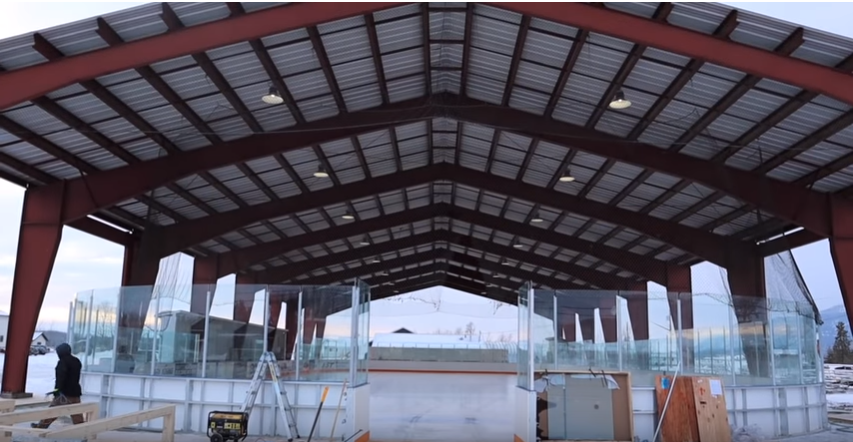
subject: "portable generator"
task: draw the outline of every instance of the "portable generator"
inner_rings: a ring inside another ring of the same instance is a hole
[[[214,411],[209,413],[207,434],[211,442],[242,441],[248,437],[248,427],[249,413],[240,411]]]

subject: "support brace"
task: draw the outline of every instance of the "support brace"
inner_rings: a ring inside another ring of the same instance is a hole
[[[194,261],[191,294],[190,307],[190,311],[196,314],[203,315],[207,314],[205,304],[207,296],[207,292],[211,292],[211,302],[216,289],[216,285],[218,280],[218,266],[216,260],[208,260],[196,259]]]
[[[680,328],[683,344],[681,348],[682,362],[682,370],[689,372],[693,370],[694,362],[694,347],[693,343],[694,327],[693,297],[691,268],[686,266],[667,266],[667,283],[668,303],[674,329]]]
[[[833,234],[830,240],[830,249],[836,272],[842,297],[850,323],[853,324],[853,210],[844,210],[847,208],[836,207],[832,207],[832,224],[831,229]]]
[[[136,240],[126,247],[122,278],[122,288],[119,295],[118,306],[119,323],[118,336],[119,345],[127,347],[132,353],[138,349],[139,338],[146,319],[159,269],[160,260],[158,256],[146,253],[146,247],[143,240]]]
[[[766,299],[764,263],[764,257],[757,256],[736,257],[727,268],[728,280],[732,297],[734,311],[738,322],[744,355],[751,375],[762,377],[769,377],[771,372],[770,365],[768,322],[769,318]]]
[[[33,396],[25,392],[29,354],[32,336],[35,330],[62,236],[63,226],[62,221],[65,202],[65,185],[56,185],[50,192],[26,190],[23,206],[12,291],[5,362],[2,381],[2,396],[13,398]]]

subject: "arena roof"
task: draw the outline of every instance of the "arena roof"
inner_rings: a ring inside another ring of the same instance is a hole
[[[180,251],[222,263],[224,269],[298,281],[340,280],[359,276],[441,283],[428,275],[450,273],[461,288],[481,272],[509,276],[492,284],[512,289],[531,277],[550,287],[617,287],[648,280],[665,283],[667,265],[688,265],[706,260],[725,266],[731,255],[756,252],[767,255],[829,236],[831,207],[848,207],[853,179],[853,55],[853,41],[714,3],[499,3],[358,4],[181,3],[148,5],[0,41],[0,177],[25,186],[62,187],[73,202],[65,208],[67,224],[120,243],[144,234],[156,238],[161,256]],[[607,106],[620,90],[633,105],[620,111]],[[274,87],[283,101],[275,106],[261,101]]]

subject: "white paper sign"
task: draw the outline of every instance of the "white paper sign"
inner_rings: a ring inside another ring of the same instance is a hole
[[[719,380],[711,379],[710,382],[710,392],[712,396],[718,396],[723,394],[723,390],[721,381]]]

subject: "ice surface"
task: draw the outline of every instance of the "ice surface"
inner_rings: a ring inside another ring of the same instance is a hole
[[[515,391],[517,379],[516,375],[482,374],[437,374],[370,372],[370,424],[371,440],[386,441],[452,441],[509,442],[513,440],[514,429]]]

